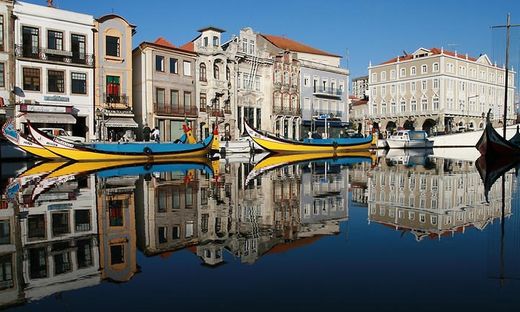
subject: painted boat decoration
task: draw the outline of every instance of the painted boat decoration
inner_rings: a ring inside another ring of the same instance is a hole
[[[339,153],[358,150],[368,150],[371,146],[377,142],[377,139],[371,135],[365,138],[345,138],[323,139],[306,139],[302,142],[278,137],[272,134],[262,132],[254,129],[245,122],[245,128],[248,134],[256,144],[260,145],[265,150],[276,153]]]
[[[172,161],[179,157],[183,158],[190,157],[203,157],[209,154],[215,135],[211,135],[202,142],[193,144],[179,143],[134,142],[126,143],[93,143],[89,145],[76,144],[63,141],[57,138],[52,138],[35,128],[28,122],[29,129],[31,134],[38,143],[50,151],[65,158],[71,159],[77,161],[107,161],[124,160],[145,161],[150,162],[168,160]]]
[[[489,157],[500,156],[496,158],[515,158],[520,156],[520,146],[516,144],[514,140],[513,140],[516,136],[510,141],[507,140],[498,133],[493,127],[489,119],[489,112],[486,122],[486,126],[479,141],[477,142],[476,147],[482,155],[489,156]]]
[[[39,144],[31,138],[21,133],[16,130],[12,119],[8,119],[2,127],[2,132],[5,138],[13,144],[26,152],[41,158],[52,160],[62,159],[62,157],[46,149]]]
[[[289,165],[298,164],[306,164],[312,162],[322,163],[326,162],[332,165],[351,165],[369,162],[373,164],[377,163],[377,156],[369,151],[354,151],[337,154],[329,153],[310,153],[302,154],[304,153],[286,154],[269,154],[258,162],[248,174],[245,181],[245,186],[252,180],[271,170]]]

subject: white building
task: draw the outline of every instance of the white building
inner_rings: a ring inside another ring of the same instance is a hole
[[[11,92],[13,83],[12,78],[14,75],[12,65],[12,42],[13,38],[11,28],[12,30],[12,20],[11,18],[13,6],[13,0],[1,0],[0,3],[0,124],[5,116],[7,106],[11,103],[12,99]]]
[[[29,120],[39,127],[57,127],[62,128],[74,135],[84,136],[88,139],[92,138],[94,133],[93,94],[93,36],[94,16],[16,1],[13,11],[15,17],[14,30],[15,52],[15,70],[17,74],[15,82],[16,105],[15,114],[23,117],[17,119],[17,128],[22,128],[22,123]]]
[[[504,88],[505,68],[493,64],[485,54],[475,58],[466,55],[435,48],[430,49],[420,48],[413,53],[397,57],[374,66],[369,66],[369,83],[370,87],[369,106],[369,115],[376,128],[389,131],[398,127],[422,129],[431,132],[448,132],[480,129],[484,128],[484,116],[491,108],[494,124],[502,123],[504,102]],[[509,71],[508,105],[508,123],[512,123],[516,116],[513,105],[515,71]]]

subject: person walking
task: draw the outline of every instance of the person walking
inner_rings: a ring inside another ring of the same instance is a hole
[[[145,123],[143,130],[143,140],[146,142],[150,141],[151,130],[149,126],[146,124]]]
[[[158,127],[155,127],[151,134],[152,138],[152,140],[155,140],[158,144],[160,141],[160,132]]]

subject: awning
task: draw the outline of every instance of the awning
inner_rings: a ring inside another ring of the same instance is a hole
[[[305,126],[309,126],[313,125],[317,127],[324,127],[325,125],[325,120],[319,119],[317,120],[312,120],[314,121],[309,120],[305,120],[301,123]],[[346,127],[350,125],[350,123],[348,122],[344,122],[336,120],[332,120],[328,119],[327,122],[328,127],[338,127],[338,128],[342,127]]]
[[[27,120],[33,123],[42,123],[63,124],[76,124],[76,118],[70,114],[45,113],[26,113],[20,117],[21,122],[26,122]]]
[[[105,127],[124,128],[137,128],[138,124],[130,117],[112,117],[105,121],[104,123]]]

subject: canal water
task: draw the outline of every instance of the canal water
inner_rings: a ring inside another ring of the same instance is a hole
[[[519,218],[520,192],[515,164],[502,164],[472,157],[474,151],[453,155],[429,152],[374,154],[364,153],[328,159],[316,155],[276,157],[246,156],[217,161],[195,161],[150,165],[106,163],[101,164],[31,163],[4,164],[0,216],[0,307],[14,311],[94,311],[117,310],[140,311],[162,309],[181,311],[318,311],[341,310],[364,311],[485,311],[512,311],[520,308],[520,223]]]

